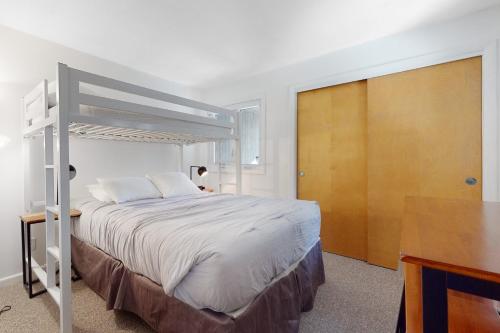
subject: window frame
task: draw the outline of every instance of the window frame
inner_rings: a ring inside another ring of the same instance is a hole
[[[242,170],[243,173],[256,174],[265,174],[266,150],[266,116],[265,97],[259,97],[257,98],[252,98],[242,102],[233,103],[225,106],[225,108],[239,112],[243,109],[259,106],[259,164],[241,164]],[[230,173],[234,172],[234,163],[220,163],[221,173]],[[211,144],[211,162],[216,165],[218,164],[216,149],[218,143]]]

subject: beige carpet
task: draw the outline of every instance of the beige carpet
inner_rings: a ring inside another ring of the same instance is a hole
[[[325,284],[320,287],[313,310],[302,315],[300,333],[352,332],[389,333],[394,332],[397,318],[402,288],[401,273],[369,265],[356,260],[325,253],[324,258],[327,279]],[[0,332],[14,332],[18,333],[31,332],[58,332],[58,310],[47,294],[42,295],[30,300],[21,285],[15,285],[0,289],[0,308],[7,304],[13,306],[11,310],[0,315]],[[105,302],[80,281],[73,284],[74,310],[74,333],[105,332],[151,332],[151,330],[135,316],[127,313],[105,310]]]

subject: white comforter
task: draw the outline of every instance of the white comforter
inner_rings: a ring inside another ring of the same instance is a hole
[[[161,199],[142,200],[123,204],[104,203],[93,199],[81,200],[75,208],[82,210],[82,216],[73,225],[73,234],[78,238],[97,247],[123,262],[126,267],[149,278],[162,286],[166,294],[173,296],[199,309],[207,308],[220,312],[229,313],[249,304],[276,277],[305,255],[319,239],[320,215],[318,204],[312,202],[261,198],[249,196],[236,196],[228,194],[203,194]]]

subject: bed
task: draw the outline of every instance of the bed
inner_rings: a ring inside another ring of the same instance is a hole
[[[236,194],[241,194],[241,150],[240,115],[236,111],[80,70],[58,63],[54,86],[43,80],[23,98],[23,136],[26,141],[37,136],[43,136],[45,192],[44,200],[30,197],[30,191],[25,190],[25,207],[27,212],[43,205],[46,217],[46,270],[32,259],[32,267],[35,274],[59,309],[60,333],[72,333],[72,307],[71,266],[77,270],[89,286],[106,300],[108,309],[126,310],[137,314],[153,328],[162,332],[297,332],[300,313],[311,309],[317,288],[324,280],[319,233],[319,209],[315,203],[217,194],[210,197],[199,193],[195,196],[139,201],[113,205],[84,200],[77,206],[83,213],[80,219],[70,223],[70,190],[69,137],[89,139],[171,144],[179,148],[178,171],[182,173],[184,145],[213,142],[220,152],[221,142],[234,141],[234,186]],[[25,174],[30,175],[31,161],[26,148],[25,153]],[[218,192],[222,192],[221,163],[217,164]],[[25,177],[25,185],[32,179]]]
[[[73,265],[89,286],[106,300],[108,309],[130,310],[143,318],[152,328],[162,332],[297,332],[301,311],[311,310],[317,287],[325,281],[319,240],[320,212],[316,203],[297,200],[272,199],[226,194],[203,193],[179,196],[166,199],[151,199],[134,201],[121,204],[107,203],[92,199],[80,199],[73,205],[82,211],[82,216],[73,223],[72,257]]]

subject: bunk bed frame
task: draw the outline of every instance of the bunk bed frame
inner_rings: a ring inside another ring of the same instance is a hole
[[[179,146],[181,170],[183,145],[204,142],[219,142],[223,140],[232,140],[236,141],[235,154],[235,163],[236,193],[241,193],[241,158],[239,132],[239,114],[234,111],[177,96],[71,68],[64,64],[59,63],[57,67],[56,88],[57,104],[49,109],[49,96],[47,79],[43,81],[23,99],[24,128],[23,135],[25,139],[40,135],[44,135],[45,182],[46,248],[46,271],[33,259],[31,268],[60,308],[60,332],[67,333],[72,331],[71,258],[70,195],[69,160],[69,137],[73,136],[82,138],[174,144]],[[120,99],[115,99],[88,94],[81,91],[80,83],[87,84],[108,89],[154,101],[202,111],[201,115],[175,111],[166,108],[134,103]],[[92,114],[81,112],[80,105],[115,111]],[[209,114],[220,114],[229,116],[230,120],[218,120]],[[59,218],[59,239],[56,243],[56,214]],[[56,265],[59,261],[59,285],[56,281]],[[56,185],[57,183],[59,202],[56,202]],[[58,148],[54,155],[54,146]]]

